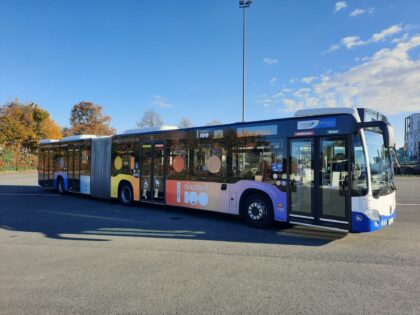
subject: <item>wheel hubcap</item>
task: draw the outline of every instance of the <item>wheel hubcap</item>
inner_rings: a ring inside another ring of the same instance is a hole
[[[254,220],[260,220],[264,217],[266,210],[265,211],[265,206],[262,202],[258,201],[254,201],[249,205],[248,210],[249,217]]]

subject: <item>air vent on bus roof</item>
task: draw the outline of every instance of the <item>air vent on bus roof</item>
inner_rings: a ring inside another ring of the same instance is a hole
[[[134,129],[130,129],[123,132],[122,134],[126,135],[127,134],[131,134],[146,133],[160,131],[171,130],[175,130],[179,128],[177,126],[163,125],[159,127],[144,128]]]

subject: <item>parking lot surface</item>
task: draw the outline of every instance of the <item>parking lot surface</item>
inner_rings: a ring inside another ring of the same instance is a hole
[[[394,225],[377,232],[362,234],[342,234],[280,224],[268,230],[254,229],[243,224],[238,218],[219,214],[184,209],[155,207],[140,205],[128,208],[108,200],[97,200],[77,195],[59,195],[37,187],[35,172],[0,174],[0,314],[132,313],[155,314],[236,314],[339,313],[350,314],[361,313],[420,314],[420,177],[397,177],[397,217]]]

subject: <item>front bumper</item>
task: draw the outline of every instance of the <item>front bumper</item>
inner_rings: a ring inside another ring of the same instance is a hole
[[[387,226],[391,225],[396,217],[396,209],[388,216],[384,215],[380,215],[380,219],[377,221],[372,220],[368,216],[363,213],[359,212],[352,212],[352,232],[368,232],[375,231]]]

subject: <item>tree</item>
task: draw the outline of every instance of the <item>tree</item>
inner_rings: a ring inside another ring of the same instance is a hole
[[[31,151],[35,150],[40,139],[46,138],[57,139],[63,138],[59,126],[50,117],[49,113],[34,103],[24,104],[19,102],[19,100],[15,100],[0,107],[0,143],[7,147],[19,145]]]
[[[36,165],[36,152],[39,140],[44,138],[55,139],[60,139],[62,136],[60,128],[50,117],[49,113],[34,103],[24,104],[17,99],[4,105],[0,106],[0,169],[9,169],[34,168]]]
[[[111,135],[115,133],[115,129],[109,126],[111,121],[111,117],[103,114],[102,110],[103,110],[102,106],[97,105],[87,101],[82,101],[74,105],[71,111],[70,123],[71,127],[65,131],[67,135],[79,135],[83,134],[106,135]]]
[[[143,115],[142,119],[135,124],[140,128],[145,128],[160,127],[163,123],[159,113],[158,113],[153,110],[147,110]]]
[[[207,126],[213,126],[220,125],[223,123],[216,119],[214,120],[210,121],[212,122],[207,123]]]
[[[179,128],[189,128],[193,126],[190,119],[187,117],[182,117],[182,118],[179,123]]]

